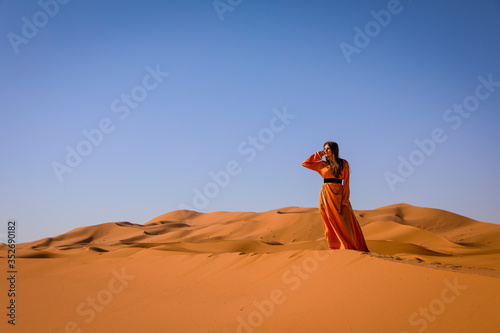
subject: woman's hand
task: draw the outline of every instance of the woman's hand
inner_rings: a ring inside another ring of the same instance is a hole
[[[327,154],[322,150],[317,152],[319,153],[318,154],[322,157]]]

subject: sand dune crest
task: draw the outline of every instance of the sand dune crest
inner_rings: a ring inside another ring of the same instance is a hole
[[[112,222],[78,228],[57,236],[18,245],[19,279],[23,280],[19,300],[23,315],[16,328],[24,332],[62,332],[70,322],[83,332],[283,332],[451,332],[498,332],[500,325],[498,310],[500,306],[500,225],[480,222],[441,210],[398,204],[371,210],[356,211],[371,253],[343,250],[327,250],[318,208],[286,207],[266,212],[224,212],[202,213],[183,210],[163,214],[143,224]],[[1,255],[6,258],[7,246],[0,243]],[[2,260],[1,269],[6,270],[6,260]],[[7,289],[3,280],[0,288]]]

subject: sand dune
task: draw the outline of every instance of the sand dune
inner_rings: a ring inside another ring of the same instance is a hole
[[[189,211],[175,211],[161,215],[143,224],[113,222],[74,229],[61,235],[18,245],[19,287],[18,305],[20,314],[15,328],[2,321],[2,329],[25,332],[335,332],[500,332],[500,225],[477,221],[441,210],[398,204],[371,210],[356,211],[371,253],[346,250],[327,250],[318,208],[288,207],[261,213],[243,212],[200,213]],[[0,254],[6,258],[6,245],[1,244]],[[6,281],[1,281],[0,290],[7,290]],[[7,271],[6,260],[2,260],[1,269]]]

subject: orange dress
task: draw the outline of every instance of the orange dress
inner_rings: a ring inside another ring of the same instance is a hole
[[[326,239],[330,249],[351,249],[361,251],[369,252],[361,229],[352,209],[349,199],[349,167],[347,161],[344,160],[342,171],[337,178],[343,179],[343,184],[337,183],[324,183],[321,190],[319,200],[319,207],[324,226]],[[301,164],[305,167],[318,172],[324,178],[334,178],[333,173],[317,151]]]

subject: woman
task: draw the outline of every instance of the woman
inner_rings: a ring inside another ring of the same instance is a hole
[[[324,179],[324,183],[321,190],[319,200],[319,207],[324,226],[326,239],[330,249],[351,249],[361,251],[369,252],[361,229],[356,219],[349,200],[349,166],[347,161],[339,158],[339,149],[337,143],[329,141],[325,143],[323,151],[318,151],[303,162],[302,165],[307,168],[319,172]],[[326,161],[322,159],[325,156]]]

